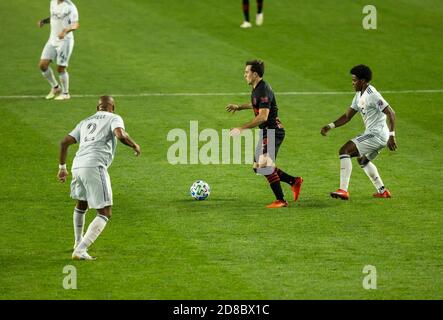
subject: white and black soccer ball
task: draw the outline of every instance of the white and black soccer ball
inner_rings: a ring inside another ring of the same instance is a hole
[[[194,199],[199,200],[205,200],[210,194],[211,190],[209,184],[202,180],[198,180],[194,182],[190,188],[190,194]]]

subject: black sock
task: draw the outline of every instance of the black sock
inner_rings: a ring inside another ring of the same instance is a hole
[[[249,23],[249,0],[243,0],[243,12],[245,21],[248,21]]]
[[[282,181],[289,184],[289,185],[293,185],[295,182],[295,177],[289,175],[281,170],[277,168],[276,167],[276,171],[281,181]]]
[[[277,200],[281,200],[284,201],[284,197],[280,182],[280,179],[276,171],[276,169],[271,175],[267,175],[266,177],[275,196]]]
[[[257,14],[258,14],[262,13],[263,7],[263,0],[257,0]]]

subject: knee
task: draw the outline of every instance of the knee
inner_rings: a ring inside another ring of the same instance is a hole
[[[345,144],[344,146],[342,146],[339,150],[339,155],[348,155],[350,154],[348,149],[347,148]]]
[[[77,203],[77,207],[76,205],[77,209],[78,209],[83,211],[88,209],[88,202],[86,201],[78,201]]]
[[[97,210],[100,215],[104,216],[109,219],[111,218],[112,214],[112,208],[113,207],[109,206],[102,209],[99,209]]]
[[[357,158],[358,163],[359,163],[362,168],[366,166],[370,161],[367,158],[363,156],[364,157],[361,157]]]
[[[38,65],[39,69],[44,72],[45,71],[48,69],[49,64],[47,62],[41,61],[40,61]]]
[[[62,66],[57,66],[57,69],[58,73],[64,73],[66,71],[66,67]]]

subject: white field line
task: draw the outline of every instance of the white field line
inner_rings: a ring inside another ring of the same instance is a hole
[[[250,93],[243,92],[229,93],[217,93],[213,92],[205,93],[197,93],[199,92],[191,93],[187,92],[179,93],[155,92],[153,93],[145,93],[123,94],[109,94],[114,97],[171,97],[204,96],[231,96],[250,95]],[[275,92],[276,96],[291,95],[313,95],[311,96],[320,95],[353,95],[353,91],[310,91],[295,91],[291,92]],[[434,93],[443,93],[443,89],[424,89],[420,90],[391,90],[379,91],[384,94],[412,94],[417,93],[421,94]],[[44,95],[12,95],[8,96],[0,96],[0,100],[13,99],[44,99]],[[71,98],[97,98],[102,94],[72,94]]]

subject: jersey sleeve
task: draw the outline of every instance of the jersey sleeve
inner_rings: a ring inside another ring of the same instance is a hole
[[[114,131],[116,128],[120,128],[125,129],[123,120],[120,116],[116,115],[111,121],[111,130],[114,135]]]
[[[80,140],[81,125],[82,123],[80,122],[69,134],[69,136],[73,137],[76,140],[77,144]]]
[[[79,16],[78,11],[75,5],[73,4],[72,3],[70,14],[70,19],[69,19],[71,24],[73,23],[77,23],[79,20]]]
[[[353,99],[352,102],[351,106],[350,107],[356,111],[359,111],[358,102],[357,94],[356,94]]]
[[[263,108],[267,108],[270,109],[271,105],[272,92],[269,89],[269,88],[262,86],[256,93],[257,101],[257,105],[259,109]]]
[[[371,94],[371,104],[373,104],[378,110],[382,111],[388,106],[389,106],[388,102],[385,100],[379,92],[378,92]]]

